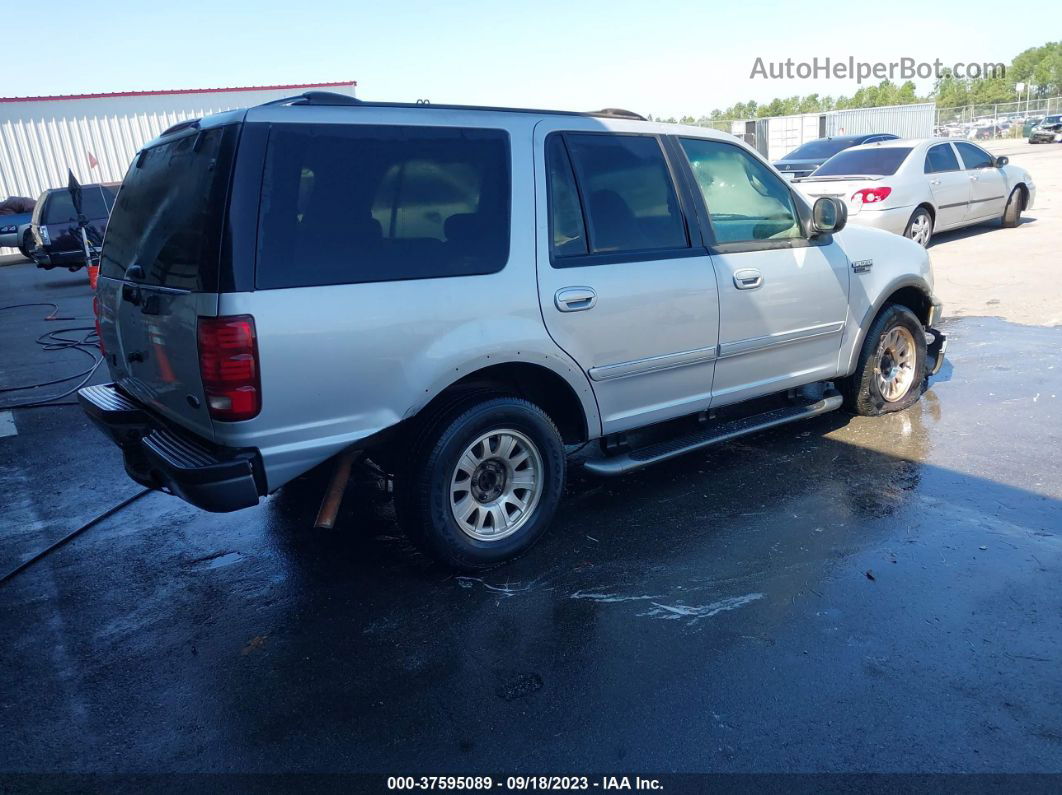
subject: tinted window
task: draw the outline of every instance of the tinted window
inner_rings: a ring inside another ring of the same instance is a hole
[[[950,144],[943,144],[931,147],[928,151],[926,156],[924,170],[925,173],[935,173],[960,170],[959,164]]]
[[[826,176],[865,175],[893,175],[913,149],[902,147],[881,147],[871,149],[840,152],[813,172],[812,177]]]
[[[553,254],[561,257],[588,253],[583,217],[578,193],[564,140],[560,135],[552,135],[547,139],[546,152],[549,190],[548,199],[550,218],[551,244]]]
[[[274,288],[484,274],[499,271],[508,259],[510,202],[508,136],[504,131],[436,127],[307,125],[278,125],[270,132],[262,194],[256,279],[257,287]]]
[[[237,125],[201,131],[143,151],[130,167],[122,184],[109,224],[101,257],[101,274],[120,279],[130,265],[140,265],[145,273],[145,283],[197,291],[216,290],[218,257],[233,153],[238,132]]]
[[[688,248],[684,221],[679,209],[676,195],[660,145],[655,138],[647,136],[568,134],[566,138],[589,225],[589,240],[591,253],[610,253]]]
[[[809,142],[795,149],[785,156],[783,160],[817,159],[824,160],[843,150],[856,144],[856,139],[821,139]]]
[[[114,201],[114,188],[110,186],[96,185],[83,185],[82,190],[82,211],[87,219],[92,220],[107,219]],[[66,190],[60,190],[49,195],[43,220],[43,224],[58,224],[77,221],[77,216],[70,193]]]
[[[694,176],[707,206],[716,240],[721,243],[792,238],[803,236],[790,191],[781,179],[767,166],[737,146],[721,142],[684,138],[681,143],[689,159]]]
[[[956,144],[964,163],[966,170],[994,166],[994,161],[993,157],[983,150],[971,144],[964,142],[958,142]]]

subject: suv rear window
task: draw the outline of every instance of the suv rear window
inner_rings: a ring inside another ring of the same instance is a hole
[[[657,138],[650,136],[617,134],[567,133],[565,137],[573,164],[589,227],[590,251],[595,254],[611,254],[644,251],[681,249],[689,246],[685,226],[667,164]]]
[[[142,151],[130,167],[122,184],[109,224],[101,257],[101,275],[121,279],[131,265],[141,265],[145,274],[144,283],[186,290],[211,292],[217,289],[218,261],[233,154],[240,126],[231,125],[202,131]]]
[[[255,281],[259,289],[488,274],[502,270],[508,258],[510,229],[510,174],[507,132],[499,130],[411,126],[281,125],[272,128],[266,159],[259,224],[259,242]]]
[[[87,220],[106,219],[109,215],[114,202],[115,192],[111,186],[97,185],[82,185],[82,210]],[[42,222],[47,225],[77,222],[77,216],[70,193],[65,189],[51,193],[48,198]]]
[[[843,151],[827,161],[812,174],[812,178],[822,176],[834,176],[893,175],[913,149],[906,147],[876,147],[871,149]]]

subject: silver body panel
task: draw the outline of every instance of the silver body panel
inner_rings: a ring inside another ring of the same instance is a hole
[[[536,364],[563,378],[578,399],[591,438],[849,373],[872,307],[884,301],[892,284],[917,284],[928,293],[932,285],[927,253],[910,241],[870,229],[848,228],[823,245],[711,255],[707,250],[683,258],[558,269],[550,265],[543,148],[545,136],[553,130],[601,130],[722,139],[758,154],[731,136],[701,128],[623,120],[541,114],[406,108],[265,106],[248,110],[247,121],[284,123],[444,125],[505,129],[510,135],[512,201],[509,261],[500,272],[485,275],[212,294],[165,294],[153,336],[121,299],[122,282],[101,279],[104,337],[117,343],[111,374],[129,392],[171,420],[221,445],[260,450],[270,492],[345,448],[410,418],[454,382],[483,368],[513,362]],[[262,403],[258,416],[243,422],[209,422],[205,408],[192,409],[189,394],[202,400],[195,332],[197,315],[253,315],[257,327]],[[176,376],[171,390],[139,375],[125,348],[156,337]],[[760,272],[763,282],[755,289],[737,289],[734,274],[750,268]],[[870,259],[874,267],[854,275],[849,263]],[[576,310],[564,311],[558,293],[566,292]]]

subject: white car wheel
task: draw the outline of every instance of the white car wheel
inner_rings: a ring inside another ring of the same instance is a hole
[[[917,243],[923,247],[927,246],[932,235],[933,229],[933,218],[925,208],[918,208],[912,216],[905,231],[905,236]]]

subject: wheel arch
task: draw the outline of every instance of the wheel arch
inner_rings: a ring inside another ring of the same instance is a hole
[[[896,304],[910,308],[924,326],[929,324],[935,300],[929,285],[925,280],[914,277],[903,277],[892,282],[882,291],[878,299],[868,308],[859,325],[859,332],[850,351],[847,366],[844,371],[844,375],[851,375],[855,370],[864,341],[870,328],[887,305]]]
[[[569,444],[583,442],[600,435],[601,429],[598,407],[587,377],[573,367],[549,357],[505,358],[488,356],[482,360],[455,371],[451,379],[427,391],[426,400],[408,413],[406,419],[430,415],[433,410],[462,391],[483,390],[499,393],[513,394],[533,402],[550,416],[565,442]]]
[[[1016,189],[1020,189],[1022,194],[1022,210],[1026,209],[1028,204],[1029,198],[1031,194],[1028,187],[1023,180],[1019,180],[1012,190]]]
[[[928,200],[920,202],[918,206],[913,209],[917,210],[922,207],[925,207],[932,221],[933,228],[937,228],[937,208]]]

